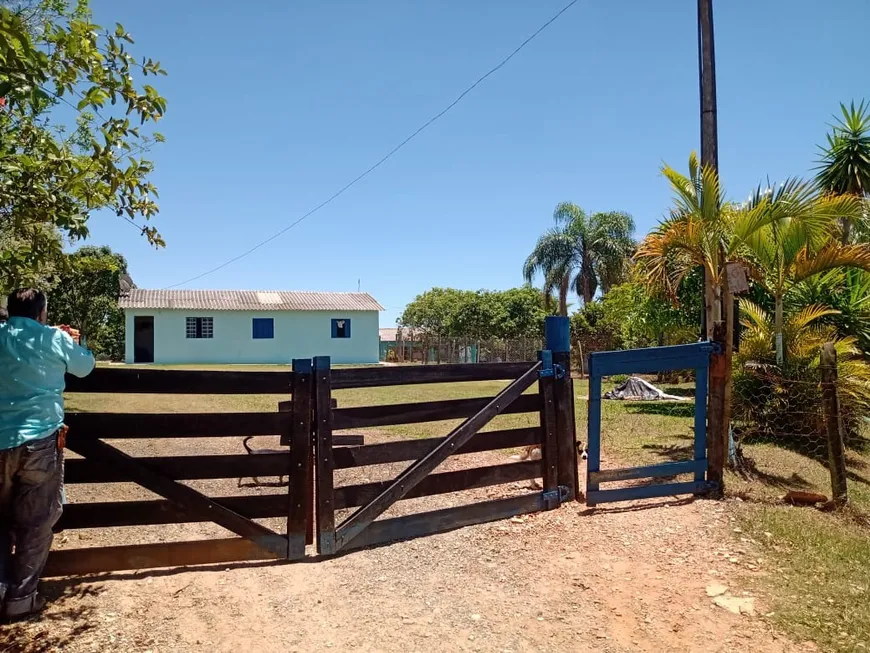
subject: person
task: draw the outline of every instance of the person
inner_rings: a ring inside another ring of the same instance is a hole
[[[0,307],[0,323],[4,322],[6,321],[8,317],[8,313],[6,309],[1,306]]]
[[[46,563],[52,540],[52,529],[61,513],[63,437],[65,433],[63,396],[66,372],[81,377],[90,373],[95,365],[94,356],[62,329],[46,326],[47,298],[40,290],[29,288],[12,292],[8,298],[8,320],[0,324],[0,617],[5,621],[17,620],[41,612],[46,601],[37,591],[37,583]]]

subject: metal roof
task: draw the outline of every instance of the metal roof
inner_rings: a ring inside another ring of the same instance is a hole
[[[170,309],[232,311],[236,310],[257,311],[383,311],[383,307],[368,293],[340,292],[207,290],[154,290],[133,288],[119,299],[120,308],[131,309]]]

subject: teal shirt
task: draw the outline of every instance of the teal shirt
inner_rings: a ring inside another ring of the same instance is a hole
[[[48,437],[62,426],[64,418],[63,396],[66,372],[82,378],[92,371],[95,365],[94,357],[88,350],[76,344],[68,334],[56,328],[45,326],[30,318],[10,317],[6,323],[0,323],[0,450],[14,448],[30,441]]]

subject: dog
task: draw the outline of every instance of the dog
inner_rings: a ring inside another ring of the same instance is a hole
[[[249,455],[266,454],[287,454],[287,449],[254,449],[248,444],[255,436],[246,436],[242,442],[243,446]],[[280,475],[278,483],[270,482],[261,482],[258,476],[251,477],[255,486],[268,486],[279,487],[289,485],[289,480],[285,482],[285,475]],[[243,487],[243,478],[238,478],[238,487]]]
[[[516,460],[531,461],[540,461],[542,458],[542,448],[540,444],[525,447],[521,453],[511,457]],[[585,443],[577,441],[576,444],[578,454],[581,460],[588,460],[588,453]]]

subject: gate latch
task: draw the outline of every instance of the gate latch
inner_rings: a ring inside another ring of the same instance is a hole
[[[568,487],[559,485],[557,489],[543,492],[542,496],[544,504],[546,510],[554,509],[560,506],[562,502],[566,501],[568,496]]]
[[[552,352],[548,350],[541,351],[539,355],[541,363],[541,368],[539,372],[539,378],[548,378],[563,379],[566,375],[566,371],[564,366],[560,364],[554,364],[553,361]]]

